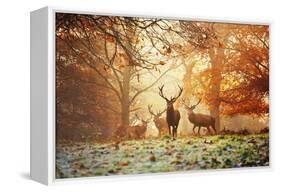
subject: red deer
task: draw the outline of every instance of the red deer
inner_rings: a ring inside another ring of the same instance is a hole
[[[211,130],[210,127],[212,128],[215,133],[216,133],[215,124],[215,118],[212,117],[212,116],[199,113],[194,113],[193,111],[196,107],[201,102],[201,98],[197,103],[198,104],[193,105],[190,107],[185,104],[184,100],[183,99],[183,104],[184,104],[186,111],[187,109],[188,117],[189,121],[194,125],[193,130],[194,135],[195,133],[195,128],[198,127],[198,133],[200,136],[200,131],[201,127],[206,127],[209,133],[211,134]]]
[[[161,116],[166,110],[165,108],[163,111],[159,111],[155,113],[152,110],[152,105],[148,105],[148,109],[149,113],[153,116],[153,121],[155,125],[159,132],[159,134],[160,138],[162,134],[166,132],[166,134],[168,130],[168,126],[166,121],[165,118],[161,118]]]
[[[136,118],[140,120],[141,120],[142,124],[143,125],[128,126],[127,129],[127,135],[129,139],[144,139],[145,137],[145,133],[147,129],[147,127],[149,120],[145,120],[141,119],[136,115]]]
[[[173,97],[172,96],[169,100],[167,97],[165,97],[163,93],[163,89],[164,85],[163,84],[160,88],[159,86],[159,94],[162,98],[166,100],[167,107],[166,112],[166,119],[168,126],[169,134],[171,137],[171,127],[172,129],[172,136],[174,140],[177,135],[177,130],[180,118],[180,114],[178,110],[174,109],[173,105],[178,98],[179,98],[182,93],[183,89],[182,87],[178,86],[180,90],[177,96]]]

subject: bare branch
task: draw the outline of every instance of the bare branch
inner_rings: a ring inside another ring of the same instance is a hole
[[[152,83],[148,86],[141,90],[136,93],[135,94],[130,101],[130,103],[133,103],[137,96],[141,94],[149,89],[159,82],[160,79],[170,71],[177,68],[183,64],[180,64],[175,67],[171,67],[165,71]]]

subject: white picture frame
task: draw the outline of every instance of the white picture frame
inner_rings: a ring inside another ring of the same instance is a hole
[[[87,181],[108,179],[108,177],[90,177],[67,179],[55,179],[55,172],[55,112],[55,16],[56,12],[73,13],[94,14],[101,15],[128,16],[136,16],[135,14],[125,13],[106,13],[95,11],[72,9],[49,7],[45,7],[31,12],[30,42],[31,52],[31,117],[31,138],[30,147],[31,153],[30,160],[31,178],[36,181],[46,185],[52,185],[67,182]],[[196,18],[196,21],[219,21],[243,24],[263,24],[270,25],[270,23],[235,21],[226,21],[215,18],[207,19],[200,19]],[[180,17],[169,17],[153,15],[146,15],[138,14],[137,16],[153,18],[182,19],[188,20],[190,18]],[[126,175],[120,177],[126,179],[132,175],[127,176]],[[271,167],[261,167],[258,169],[267,169]],[[183,174],[180,172],[178,173],[167,173],[170,174]],[[222,171],[229,171],[227,168]],[[207,172],[211,170],[203,170]],[[192,174],[192,171],[187,172]],[[160,175],[164,175],[161,172]]]

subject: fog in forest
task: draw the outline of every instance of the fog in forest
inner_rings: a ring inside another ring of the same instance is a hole
[[[269,25],[259,25],[205,22],[132,17],[87,15],[83,14],[57,13],[56,18],[56,178],[65,178],[166,172],[263,166],[269,166]]]
[[[126,138],[132,129],[137,126],[145,128],[142,134],[146,137],[158,137],[160,133],[152,114],[165,110],[167,107],[165,99],[176,97],[182,87],[183,90],[172,106],[179,111],[181,116],[178,127],[178,135],[193,135],[193,123],[189,121],[186,107],[194,105],[199,101],[193,112],[203,114],[214,118],[217,134],[224,131],[239,132],[245,130],[251,133],[257,133],[268,127],[269,62],[268,57],[269,44],[268,27],[260,25],[247,25],[154,19],[64,14],[57,14],[56,26],[56,90],[57,134],[59,138],[79,140],[87,138],[94,140],[121,138]],[[166,119],[167,114],[165,111],[158,119]],[[202,134],[209,134],[208,130],[202,126]],[[160,96],[159,89],[162,85],[164,98]]]

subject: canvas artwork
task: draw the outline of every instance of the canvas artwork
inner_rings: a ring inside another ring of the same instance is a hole
[[[55,173],[56,179],[69,178],[137,174],[179,172],[197,170],[269,166],[269,25],[229,23],[142,17],[109,16],[56,12],[55,19],[56,116]]]

